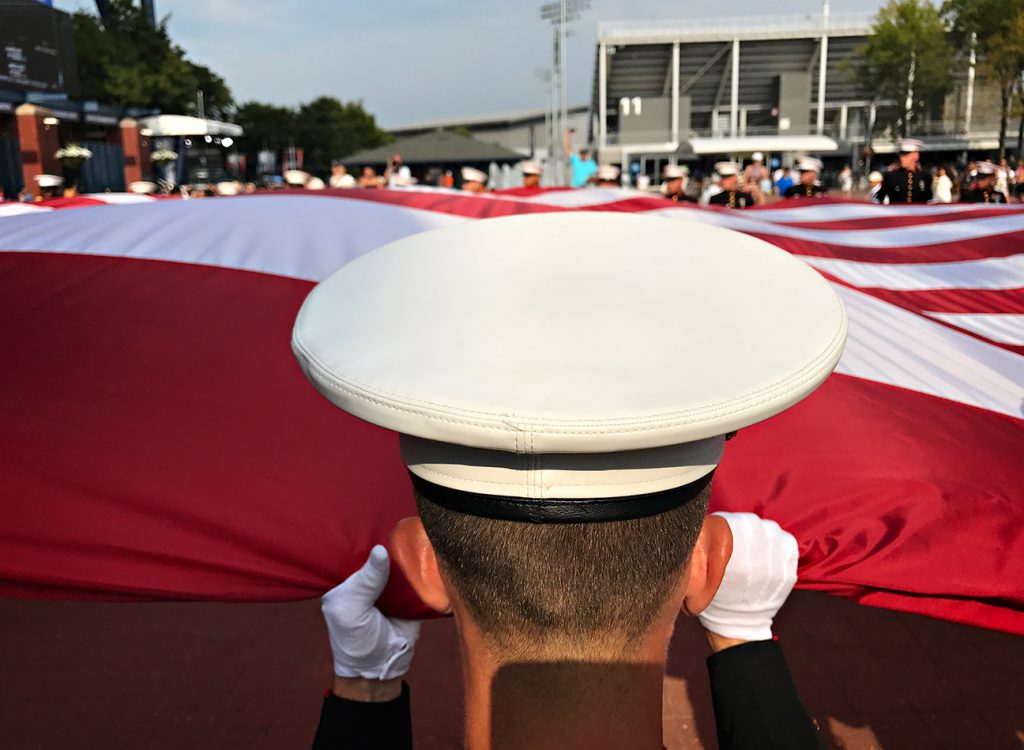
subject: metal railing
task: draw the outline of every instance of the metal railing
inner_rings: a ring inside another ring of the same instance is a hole
[[[615,21],[599,22],[597,32],[598,41],[623,44],[654,39],[677,39],[681,41],[690,41],[700,39],[728,39],[755,36],[777,37],[796,36],[818,36],[822,30],[822,17],[817,14],[774,16],[684,19],[659,21]],[[831,35],[855,35],[869,33],[875,16],[870,13],[840,13],[830,15],[827,30]]]

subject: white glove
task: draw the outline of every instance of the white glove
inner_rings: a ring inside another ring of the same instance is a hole
[[[698,617],[704,629],[725,637],[749,641],[772,639],[771,627],[773,618],[785,601],[797,581],[798,546],[795,538],[773,521],[763,519],[752,513],[733,513],[721,512],[715,514],[728,521],[733,537],[733,550],[720,587],[711,603]]]
[[[390,570],[388,552],[382,545],[376,545],[371,551],[366,563],[342,583],[322,596],[322,611],[328,627],[335,674],[340,677],[361,677],[370,679],[387,680],[400,677],[408,671],[412,660],[414,646],[420,631],[421,622],[387,617],[374,605],[388,582]]]

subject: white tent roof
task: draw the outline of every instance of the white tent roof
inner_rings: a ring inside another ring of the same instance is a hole
[[[160,115],[139,119],[139,127],[151,130],[153,135],[157,137],[166,136],[178,136],[209,135],[239,137],[243,134],[243,129],[239,126],[234,124],[182,115]]]
[[[691,138],[689,142],[695,154],[728,154],[764,151],[777,153],[782,152],[828,152],[838,150],[838,145],[833,139],[820,135],[768,135],[756,136]]]

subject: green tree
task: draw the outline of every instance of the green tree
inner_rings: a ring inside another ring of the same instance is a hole
[[[295,127],[296,134],[295,145],[304,148],[306,168],[310,171],[326,172],[332,159],[344,157],[363,149],[376,147],[390,141],[391,137],[378,127],[374,116],[366,111],[360,101],[342,102],[331,96],[321,96],[299,107]]]
[[[1000,114],[999,157],[1005,156],[1007,127],[1015,90],[1022,98],[1021,77],[1024,72],[1024,0],[945,0],[942,11],[949,24],[952,37],[958,48],[966,55],[973,49],[979,60],[979,70],[993,81],[999,89],[1001,109]],[[1018,153],[1024,140],[1024,120],[1018,130]]]
[[[311,172],[326,173],[332,159],[340,158],[366,148],[371,148],[389,142],[392,138],[377,126],[374,116],[366,111],[361,102],[356,101],[344,103],[333,97],[322,96],[295,109],[258,102],[247,102],[239,106],[233,120],[244,129],[243,149],[254,165],[257,152],[267,149],[279,153],[286,148],[293,145],[304,150],[304,167]]]
[[[73,20],[83,98],[130,107],[155,108],[168,113],[195,113],[197,109],[196,92],[201,89],[209,100],[206,111],[222,116],[230,111],[232,104],[231,93],[225,82],[209,69],[189,61],[181,48],[173,43],[167,29],[167,16],[154,29],[141,9],[129,0],[110,0],[106,21],[84,11],[76,11]]]
[[[900,136],[906,136],[936,95],[947,90],[950,84],[950,70],[952,51],[946,37],[946,29],[937,9],[927,0],[891,0],[877,14],[867,43],[857,50],[851,64],[857,86],[875,102],[889,104],[879,110],[879,124],[892,129]]]

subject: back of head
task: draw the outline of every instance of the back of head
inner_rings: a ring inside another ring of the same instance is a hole
[[[419,515],[441,566],[462,605],[492,649],[519,659],[620,657],[633,655],[678,585],[703,524],[711,485],[710,480],[696,497],[669,511],[644,517],[598,523],[534,523],[487,518],[461,513],[432,501],[429,483],[416,483]]]

